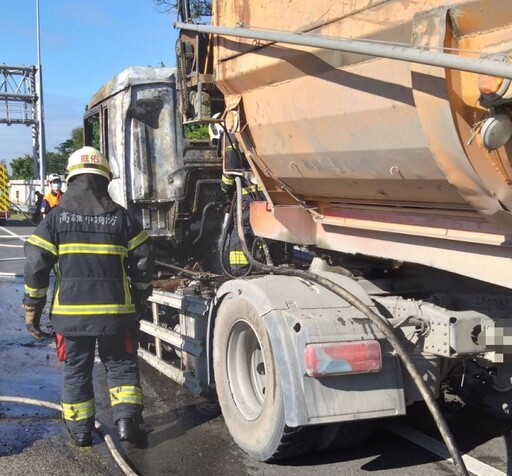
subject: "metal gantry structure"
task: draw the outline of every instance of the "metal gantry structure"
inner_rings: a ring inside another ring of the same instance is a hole
[[[0,65],[0,124],[32,126],[32,136],[34,167],[34,171],[39,170],[41,162],[40,151],[40,133],[43,126],[39,108],[43,107],[40,100],[41,96],[38,91],[38,68],[35,66],[14,66]]]
[[[10,125],[15,124],[32,125],[37,124],[37,98],[35,77],[38,69],[34,66],[12,66],[0,65],[0,124],[5,124]]]

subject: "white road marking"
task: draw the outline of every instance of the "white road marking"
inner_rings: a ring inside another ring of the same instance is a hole
[[[11,239],[18,239],[25,242],[29,235],[19,235],[4,227],[0,227],[0,230],[8,234],[6,235],[0,235],[0,240]],[[23,273],[12,273],[0,272],[0,278],[14,278],[23,277]],[[17,258],[10,258],[0,259],[0,262],[6,261],[21,260],[25,260],[25,256]],[[11,245],[1,244],[0,247],[19,248],[23,248],[24,245]]]
[[[24,235],[19,235],[11,231],[4,227],[0,227],[0,230],[4,231],[10,235],[14,238],[17,238],[24,242],[26,239]],[[7,238],[9,237],[4,237]]]
[[[435,454],[444,458],[453,464],[448,448],[441,442],[405,425],[395,422],[386,422],[381,425],[388,430],[422,447]],[[477,476],[507,476],[507,474],[468,455],[462,454],[462,458],[469,472]]]
[[[19,239],[25,239],[29,237],[31,235],[0,235],[0,240]],[[1,226],[0,229],[2,229]]]

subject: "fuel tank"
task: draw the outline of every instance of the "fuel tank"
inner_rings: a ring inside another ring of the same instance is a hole
[[[218,35],[215,44],[215,82],[225,96],[227,107],[238,114],[237,136],[273,207],[270,218],[268,205],[250,219],[260,235],[358,253],[362,252],[397,259],[409,259],[512,287],[510,278],[502,279],[510,270],[512,223],[512,152],[510,112],[507,94],[508,79],[492,78],[468,72],[412,62],[326,49]],[[212,25],[258,29],[394,44],[472,59],[489,58],[509,62],[512,45],[512,11],[509,0],[271,0],[215,0]],[[418,256],[418,251],[427,254],[429,249],[465,251],[461,255]],[[502,270],[483,277],[478,268],[487,263]],[[308,213],[294,212],[294,217],[280,209],[297,205]],[[396,247],[405,235],[411,250]],[[484,248],[474,249],[473,244],[484,244]],[[346,235],[354,235],[349,244]],[[453,264],[443,264],[449,257]]]

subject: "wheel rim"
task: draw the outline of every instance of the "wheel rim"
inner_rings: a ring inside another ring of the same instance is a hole
[[[233,326],[230,333],[226,357],[227,374],[232,397],[237,408],[246,420],[255,420],[261,413],[264,403],[266,386],[266,367],[260,341],[253,327],[247,321],[238,321]]]

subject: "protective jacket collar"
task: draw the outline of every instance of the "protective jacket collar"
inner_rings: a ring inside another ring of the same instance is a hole
[[[108,180],[100,175],[86,174],[81,174],[71,180],[65,193],[60,200],[60,205],[64,208],[72,212],[83,215],[99,215],[112,212],[121,207],[113,201],[108,192]]]

